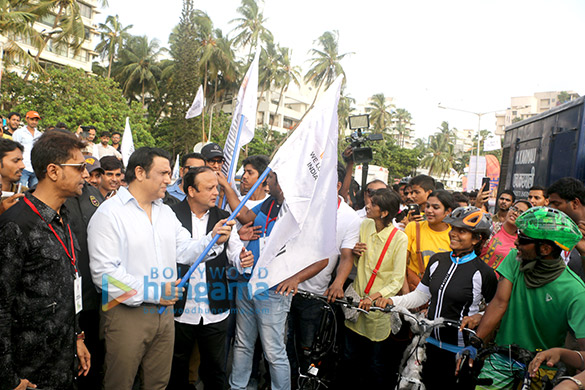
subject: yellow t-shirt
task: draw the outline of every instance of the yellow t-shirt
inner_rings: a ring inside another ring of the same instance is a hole
[[[422,253],[424,266],[426,267],[429,261],[430,257],[436,253],[450,251],[450,240],[449,235],[450,227],[444,231],[440,232],[435,231],[430,228],[427,221],[420,222],[420,249]],[[416,233],[416,222],[411,222],[406,226],[405,231],[408,238],[408,268],[417,274],[419,273],[419,263],[416,252],[417,252]]]

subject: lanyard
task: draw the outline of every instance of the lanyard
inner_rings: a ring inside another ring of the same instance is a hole
[[[338,197],[338,202],[337,209],[339,209],[341,201],[340,197],[339,199]]]
[[[67,256],[70,260],[77,274],[76,261],[75,252],[71,230],[69,224],[67,224],[68,231],[69,231],[71,247],[71,254],[60,237],[59,236],[54,229],[51,224],[46,221],[42,216],[38,210],[34,205],[28,198],[24,197],[25,202],[32,210],[36,214],[47,224],[64,249]]]
[[[278,215],[275,217],[270,219],[271,210],[275,203],[275,200],[273,200],[271,204],[267,215],[265,228],[264,231],[264,235],[266,238],[267,230],[268,226],[270,222],[276,221],[278,217]]]

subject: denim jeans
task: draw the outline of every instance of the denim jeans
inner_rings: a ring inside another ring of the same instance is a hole
[[[28,170],[24,170],[23,169],[21,178],[19,182],[20,183],[24,186],[28,187],[30,190],[30,188],[34,188],[38,182],[38,180],[34,172],[26,171]]]
[[[247,386],[251,371],[255,344],[258,336],[260,336],[265,357],[269,364],[272,390],[287,390],[291,388],[290,375],[290,368],[285,345],[285,326],[291,302],[291,296],[276,294],[272,291],[266,291],[251,298],[248,294],[237,294],[237,311],[236,338],[233,353],[232,371],[229,382],[232,390],[244,390]]]

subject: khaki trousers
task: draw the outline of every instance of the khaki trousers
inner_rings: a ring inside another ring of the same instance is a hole
[[[172,311],[167,310],[163,315],[158,314],[159,306],[146,304],[138,307],[131,307],[120,304],[107,311],[102,311],[100,330],[105,339],[105,367],[104,390],[131,390],[139,368],[141,368],[141,388],[147,390],[165,390],[170,376],[173,352],[174,338],[174,319]]]

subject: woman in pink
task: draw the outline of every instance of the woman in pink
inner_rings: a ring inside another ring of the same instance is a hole
[[[493,235],[486,246],[485,245],[481,253],[481,259],[494,270],[508,254],[511,249],[514,248],[514,243],[517,237],[517,228],[515,224],[516,218],[531,207],[533,206],[528,200],[518,200],[508,211],[506,218],[498,232]]]

